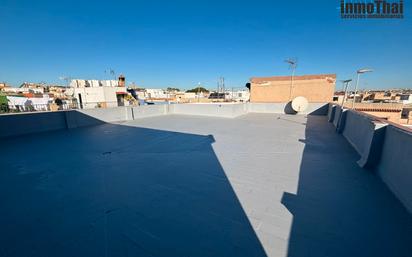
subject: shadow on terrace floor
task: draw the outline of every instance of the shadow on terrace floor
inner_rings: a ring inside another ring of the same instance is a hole
[[[214,137],[108,124],[98,126],[37,134],[6,139],[2,139],[2,147],[0,181],[0,203],[1,213],[0,256],[183,256],[266,256],[264,251],[239,202],[212,148]],[[102,123],[85,116],[83,122]]]
[[[305,133],[307,138],[300,141],[305,142],[305,147],[300,168],[300,174],[297,195],[285,192],[283,197],[282,202],[294,216],[289,240],[288,257],[307,256],[340,256],[344,257],[351,256],[391,257],[400,256],[411,256],[412,250],[412,217],[373,172],[359,168],[355,162],[360,158],[342,136],[335,133],[333,126],[329,124],[325,125],[325,117],[308,115]]]

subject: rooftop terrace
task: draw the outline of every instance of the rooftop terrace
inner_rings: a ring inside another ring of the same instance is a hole
[[[234,118],[223,118],[172,114],[67,130],[60,130],[0,139],[2,147],[0,181],[0,256],[248,256],[409,256],[412,251],[412,217],[408,211],[375,173],[359,167],[357,163],[360,157],[350,143],[340,134],[336,133],[327,116],[250,113]]]

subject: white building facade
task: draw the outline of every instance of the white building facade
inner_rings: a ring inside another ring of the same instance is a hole
[[[249,90],[237,90],[235,91],[227,91],[226,93],[227,99],[237,102],[248,102],[250,98],[250,94]]]
[[[412,94],[401,94],[400,97],[400,102],[402,102],[404,104],[412,104]]]
[[[124,86],[118,86],[118,81],[114,80],[87,80],[75,79],[70,82],[70,89],[65,93],[75,98],[77,102],[78,107],[82,109],[95,108],[115,107],[128,105],[127,101],[124,100],[125,95],[129,94]]]

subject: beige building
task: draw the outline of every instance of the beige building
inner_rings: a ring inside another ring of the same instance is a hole
[[[4,89],[2,88],[6,88],[11,87],[5,82],[0,82],[0,90]]]
[[[303,96],[310,102],[317,102],[319,103],[332,101],[335,89],[336,74],[322,74],[318,75],[313,75],[293,76],[293,82],[291,76],[258,77],[250,78],[250,101],[255,103],[288,102],[299,96]]]

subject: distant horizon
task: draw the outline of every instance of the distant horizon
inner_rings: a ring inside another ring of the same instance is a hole
[[[192,86],[184,87],[179,86],[175,85],[161,86],[148,86],[142,85],[137,83],[133,85],[132,82],[128,81],[126,75],[126,87],[133,86],[136,86],[140,88],[157,89],[165,89],[169,87],[172,88],[177,88],[181,90],[189,90],[198,87],[198,84]],[[38,81],[22,81],[20,84],[16,85],[11,84],[6,81],[1,81],[0,79],[0,83],[6,83],[10,86],[16,88],[20,86],[24,83],[37,83],[39,84],[44,83],[47,85],[55,85],[59,86],[68,87],[67,82],[61,83],[42,81],[36,82]],[[412,86],[408,87],[400,87],[396,87],[376,88],[373,87],[369,88],[360,88],[357,90],[376,90],[374,91],[383,90],[395,90],[399,89],[404,90],[412,90]],[[343,90],[343,86],[337,74],[337,78],[335,86],[335,92]],[[114,80],[114,78],[75,78],[71,78],[71,80],[81,79],[88,80]],[[244,83],[243,87],[241,86],[230,86],[226,85],[226,89],[235,88],[237,89],[242,88],[246,88],[246,83],[250,82],[249,80]],[[202,87],[212,90],[217,88],[217,81],[215,86],[209,86],[202,84],[199,85]],[[298,74],[298,73],[294,76],[313,75],[318,75],[316,74]],[[353,90],[354,85],[352,81],[351,87],[347,89],[349,91]],[[292,76],[290,75],[270,75],[273,76]],[[263,77],[270,77],[268,76],[260,76]],[[335,73],[330,73],[333,74]]]
[[[182,91],[193,89],[198,87],[198,85],[194,85],[193,87],[183,88],[185,87],[173,86],[166,86],[162,87],[156,86],[144,86],[137,84],[133,85],[128,83],[126,79],[126,87],[133,86],[137,86],[138,88],[151,89],[167,89],[168,87],[172,88],[176,88]],[[387,88],[359,88],[358,91],[377,91],[398,90],[412,90],[412,87],[389,87]],[[4,81],[0,81],[0,83],[6,83],[10,86],[16,88],[20,86],[24,83],[35,83],[40,84],[44,82],[46,86],[57,86],[68,87],[67,83],[65,84],[52,83],[48,83],[44,81],[40,82],[26,81],[23,82],[19,85],[12,85]],[[340,80],[337,80],[335,86],[335,92],[339,92],[343,91],[343,85],[339,85]],[[212,91],[217,88],[217,86],[213,87],[208,87],[205,85],[200,84],[202,85],[199,86],[202,87],[210,91]],[[353,83],[349,89],[348,87],[348,92],[353,91],[354,91],[354,86]],[[243,87],[233,87],[233,88],[238,90],[242,88],[246,88],[247,81]],[[109,79],[84,79],[87,80],[111,80]],[[231,90],[232,87],[226,86],[226,90]],[[307,75],[311,75],[309,74],[304,74]],[[296,75],[299,76],[299,74]]]
[[[356,79],[356,70],[365,67],[374,69],[374,72],[362,75],[358,88],[382,90],[393,88],[412,88],[412,76],[411,69],[412,21],[409,17],[412,5],[411,1],[405,2],[405,19],[340,19],[339,1],[320,0],[315,3],[306,1],[284,2],[273,2],[261,1],[250,3],[223,1],[194,2],[178,1],[170,2],[150,1],[139,1],[119,3],[72,1],[45,1],[41,2],[19,1],[3,1],[0,5],[0,34],[5,35],[0,52],[0,80],[16,87],[26,81],[65,85],[58,77],[70,77],[82,79],[109,79],[110,75],[104,72],[111,69],[117,74],[124,74],[128,83],[132,82],[146,88],[178,87],[184,90],[195,87],[199,82],[206,88],[216,88],[218,78],[224,76],[227,87],[244,87],[251,77],[274,76],[288,76],[292,73],[285,60],[292,57],[298,60],[296,75],[335,73],[337,77],[336,89],[340,88],[340,79]]]

